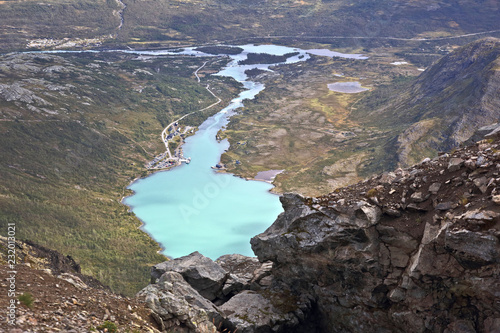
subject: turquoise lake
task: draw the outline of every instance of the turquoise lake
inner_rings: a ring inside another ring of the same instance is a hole
[[[306,50],[281,46],[248,44],[240,47],[244,50],[241,54],[229,56],[233,59],[225,68],[215,75],[228,76],[242,83],[246,89],[226,107],[200,125],[195,135],[186,139],[186,143],[183,147],[185,157],[191,157],[191,164],[185,164],[168,171],[157,172],[146,178],[137,180],[129,187],[135,193],[124,201],[144,224],[143,229],[163,247],[162,253],[171,258],[176,258],[197,251],[213,259],[225,254],[237,253],[249,256],[254,256],[249,242],[252,237],[266,230],[283,210],[278,196],[269,192],[273,186],[267,182],[245,180],[229,174],[217,173],[210,168],[218,163],[221,155],[229,146],[227,141],[217,142],[216,137],[217,132],[228,123],[231,115],[242,107],[245,99],[252,99],[265,88],[262,83],[248,81],[243,71],[254,68],[269,70],[270,64],[238,65],[237,61],[246,59],[248,53],[264,53],[278,55],[295,52],[300,53],[287,59],[286,63],[304,61],[310,58]],[[174,54],[170,51],[130,51],[130,53],[149,55]],[[178,54],[197,56],[208,56],[188,47]]]
[[[130,188],[135,191],[134,195],[126,199],[126,204],[132,207],[133,212],[145,223],[143,229],[162,245],[164,254],[170,257],[178,257],[197,251],[213,259],[225,254],[236,253],[253,256],[249,243],[251,237],[265,230],[275,219],[282,209],[277,195],[269,193],[272,185],[264,182],[248,181],[229,174],[218,174],[210,167],[219,162],[219,157],[228,146],[227,142],[217,143],[215,136],[221,125],[227,122],[225,114],[220,113],[205,121],[196,135],[187,139],[184,148],[185,156],[192,156],[191,164],[180,166],[169,171],[158,172],[146,178],[134,182]]]

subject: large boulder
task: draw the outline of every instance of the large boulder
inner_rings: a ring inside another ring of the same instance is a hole
[[[165,331],[174,326],[177,331],[193,333],[218,332],[214,323],[220,322],[222,317],[220,312],[215,305],[202,296],[185,281],[181,274],[171,271],[164,273],[156,283],[149,285],[138,293],[137,297],[145,301],[147,305],[152,311],[152,315],[160,327],[161,331]]]
[[[168,261],[163,262],[152,267],[151,278],[153,284],[166,272],[176,272],[182,275],[186,282],[199,292],[202,296],[211,301],[216,299],[221,294],[224,283],[228,277],[228,273],[219,265],[210,259],[204,256],[198,252],[194,252],[189,255]]]
[[[288,332],[288,329],[297,326],[299,321],[293,312],[284,311],[275,307],[269,293],[265,296],[255,291],[243,291],[230,299],[230,300],[220,307],[225,317],[224,325],[231,331],[236,331],[242,333],[263,333]]]

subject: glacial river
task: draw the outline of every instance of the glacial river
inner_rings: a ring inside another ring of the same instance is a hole
[[[250,238],[268,228],[282,211],[278,196],[270,193],[272,185],[261,181],[248,181],[229,174],[216,173],[211,167],[218,163],[221,155],[229,146],[228,141],[216,142],[216,133],[228,123],[235,110],[243,106],[244,100],[252,99],[265,88],[261,83],[249,81],[244,72],[248,69],[257,68],[269,71],[270,64],[246,65],[238,65],[238,61],[246,59],[248,53],[263,53],[279,55],[295,52],[300,53],[287,59],[286,63],[292,63],[306,60],[310,57],[307,51],[301,49],[270,45],[259,45],[237,46],[245,50],[237,55],[229,55],[233,60],[216,75],[231,77],[243,84],[246,89],[226,107],[200,125],[196,134],[186,139],[186,143],[183,148],[185,157],[191,157],[191,163],[182,165],[171,170],[154,173],[146,178],[137,180],[129,188],[135,192],[124,201],[144,224],[143,229],[163,247],[163,253],[173,259],[197,251],[213,259],[225,254],[237,253],[249,256],[254,256],[249,243]],[[130,53],[153,55],[173,54],[168,51],[130,51]],[[189,48],[177,54],[206,55]]]

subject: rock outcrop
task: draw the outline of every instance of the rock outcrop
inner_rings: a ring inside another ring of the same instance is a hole
[[[387,173],[320,198],[307,198],[293,194],[286,194],[281,198],[285,211],[269,229],[251,240],[253,249],[261,261],[272,261],[274,283],[287,286],[293,295],[308,295],[314,302],[315,315],[318,320],[317,332],[500,332],[500,284],[498,279],[500,271],[500,206],[495,198],[500,191],[500,145],[498,139],[490,139],[471,147],[455,151],[451,156],[446,154],[432,160],[428,159],[413,168]]]

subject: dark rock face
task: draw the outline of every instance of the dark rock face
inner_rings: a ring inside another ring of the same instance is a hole
[[[494,199],[500,190],[500,164],[499,143],[490,140],[423,163],[412,168],[383,175],[319,198],[307,198],[294,194],[285,194],[281,199],[285,211],[267,231],[251,239],[252,248],[261,261],[273,261],[273,285],[284,285],[295,295],[307,296],[314,301],[312,308],[319,319],[316,331],[325,332],[497,332],[500,320],[500,207]],[[464,161],[471,161],[474,167],[470,169]]]

